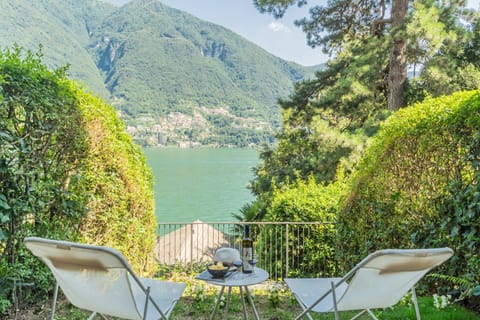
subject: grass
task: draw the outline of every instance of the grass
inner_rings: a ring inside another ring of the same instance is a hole
[[[186,291],[175,307],[170,319],[175,320],[197,320],[208,319],[214,307],[219,287],[207,285],[205,283],[188,278]],[[291,320],[302,311],[291,294],[281,285],[259,286],[252,290],[255,303],[261,319],[272,320]],[[432,297],[419,297],[419,303],[422,319],[435,320],[480,320],[480,315],[464,308],[457,304],[450,304],[441,310],[434,306],[434,301]],[[404,299],[394,307],[383,310],[374,310],[375,315],[382,320],[416,320],[414,307],[409,303],[409,299]],[[220,319],[243,319],[242,306],[238,288],[233,288],[232,299],[228,315],[225,314],[225,304],[222,305],[215,318]],[[78,320],[87,318],[89,314],[71,306],[66,300],[62,299],[58,305],[57,320]],[[50,314],[48,305],[35,314],[30,313],[25,317],[17,319],[41,320],[48,319]],[[313,314],[313,318],[317,320],[334,320],[333,314]],[[344,312],[340,314],[341,319],[349,319],[356,313],[352,312]],[[247,302],[248,319],[253,319],[253,313]],[[368,315],[362,315],[359,320],[371,319]]]
[[[204,270],[204,266],[199,265],[192,269],[186,270],[181,266],[172,269],[170,267],[160,271],[158,276],[163,279],[187,283],[187,287],[183,295],[176,305],[170,318],[172,320],[208,320],[213,310],[220,287],[208,284],[194,278],[198,273]],[[259,285],[250,287],[256,308],[262,320],[291,320],[301,313],[300,307],[286,286],[280,283],[269,282]],[[433,320],[480,320],[480,315],[459,305],[454,303],[440,309],[436,307],[432,296],[419,297],[419,305],[422,319]],[[416,320],[415,311],[410,299],[407,295],[394,307],[383,310],[373,310],[374,314],[381,320]],[[74,307],[60,293],[55,320],[85,320],[90,314]],[[243,319],[243,312],[239,289],[234,287],[232,291],[232,298],[230,308],[227,315],[225,308],[225,301],[222,302],[215,318],[228,320]],[[50,301],[40,301],[34,306],[20,310],[20,314],[14,319],[19,320],[39,320],[50,319],[51,298]],[[312,314],[314,320],[334,320],[334,314]],[[351,319],[356,313],[354,312],[341,312],[340,319]],[[254,318],[253,311],[245,298],[249,320]],[[372,320],[368,315],[362,315],[358,320]],[[100,319],[97,315],[96,319]]]
[[[261,319],[278,320],[291,320],[302,311],[293,297],[285,288],[279,289],[267,289],[263,288],[254,290],[254,301]],[[200,284],[194,284],[179,302],[175,308],[171,319],[208,319],[214,307],[218,289],[215,287],[211,288]],[[434,301],[432,297],[419,297],[419,304],[422,319],[437,320],[480,320],[480,316],[456,304],[451,304],[442,309],[437,309],[434,305]],[[385,320],[401,320],[416,319],[413,305],[406,300],[391,308],[380,310],[374,310],[375,315],[380,319]],[[242,306],[238,290],[234,289],[232,297],[232,303],[228,315],[224,314],[225,311],[224,306],[217,312],[216,319],[243,319]],[[335,319],[333,314],[312,314],[314,319],[323,320]],[[355,315],[355,312],[344,312],[339,316],[343,319],[349,319]],[[247,303],[247,309],[249,318],[253,318],[253,312]],[[368,316],[364,315],[358,319],[372,319]]]

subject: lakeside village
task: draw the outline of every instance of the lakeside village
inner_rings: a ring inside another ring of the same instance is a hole
[[[269,132],[273,132],[271,125],[265,121],[253,118],[241,117],[232,114],[227,107],[210,108],[204,107],[200,107],[195,109],[192,114],[187,114],[179,112],[172,112],[163,117],[159,116],[142,116],[135,119],[135,121],[128,121],[120,111],[118,114],[127,124],[126,130],[139,145],[146,147],[157,147],[174,146],[182,148],[188,148],[206,146],[238,147],[238,143],[230,143],[228,140],[223,143],[218,130],[223,128],[223,132],[236,131],[234,132],[252,131],[262,135]],[[241,146],[253,147],[257,144],[251,142]]]

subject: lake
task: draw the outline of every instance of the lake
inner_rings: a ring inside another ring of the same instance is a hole
[[[145,148],[144,152],[155,177],[155,210],[158,222],[191,222],[199,219],[206,222],[231,221],[237,221],[232,217],[232,213],[238,213],[240,208],[246,203],[251,202],[254,198],[250,191],[245,187],[253,177],[252,168],[259,162],[258,151],[253,149],[207,148]]]

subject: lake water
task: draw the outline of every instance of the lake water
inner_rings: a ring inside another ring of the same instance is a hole
[[[235,221],[231,213],[238,213],[241,207],[255,198],[246,187],[253,176],[252,168],[259,162],[258,151],[251,149],[203,148],[182,149],[178,148],[148,148],[143,150],[147,158],[147,162],[152,169],[155,177],[155,208],[158,222],[191,222],[197,220],[208,221]]]

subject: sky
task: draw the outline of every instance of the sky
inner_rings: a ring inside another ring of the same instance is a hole
[[[306,44],[306,37],[302,30],[294,25],[294,20],[308,16],[308,8],[301,8],[291,7],[283,18],[278,20],[267,14],[261,14],[254,6],[252,0],[158,0],[166,5],[189,13],[201,19],[220,25],[229,29],[261,47],[276,56],[288,61],[292,61],[305,66],[310,66],[325,63],[328,57],[322,53],[320,48],[313,49]],[[121,4],[128,2],[128,0],[107,0],[105,1]],[[309,5],[324,3],[326,0],[317,0],[315,1],[309,1]]]
[[[327,0],[309,0],[308,5],[302,8],[290,7],[283,18],[278,20],[267,14],[262,14],[253,6],[253,0],[158,0],[166,5],[189,13],[199,18],[225,27],[251,41],[276,56],[288,61],[292,61],[305,66],[311,66],[326,62],[328,58],[319,48],[313,49],[306,44],[306,37],[302,30],[294,25],[294,20],[308,16],[308,7],[320,4],[325,4]],[[479,0],[468,0],[469,7],[479,9]],[[103,0],[109,2],[121,5],[131,0]]]

